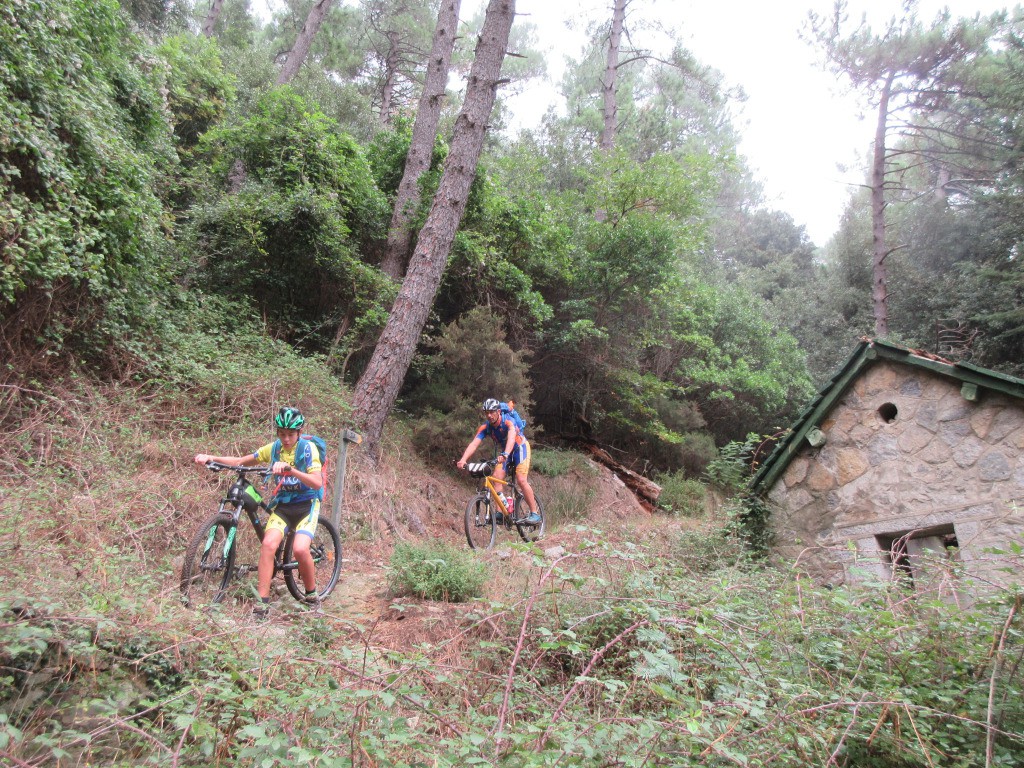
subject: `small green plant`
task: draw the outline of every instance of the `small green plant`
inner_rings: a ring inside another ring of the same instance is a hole
[[[700,517],[704,515],[707,490],[705,485],[698,480],[687,478],[683,472],[664,473],[657,477],[657,481],[662,488],[658,501],[659,505],[667,510],[686,517]]]
[[[321,616],[314,615],[307,621],[302,624],[300,632],[304,644],[308,647],[314,649],[318,652],[325,652],[330,649],[334,635],[328,622]]]
[[[464,602],[481,595],[487,576],[487,568],[483,563],[475,559],[469,551],[441,543],[422,545],[399,542],[393,552],[387,574],[389,587],[396,596],[409,595],[431,600],[454,602]]]
[[[720,448],[718,456],[708,464],[705,470],[705,475],[710,483],[727,492],[739,492],[749,479],[751,473],[749,462],[755,448],[760,443],[761,439],[756,433],[750,433],[744,441],[733,441]]]
[[[740,495],[733,499],[726,509],[732,519],[730,530],[741,538],[754,556],[761,557],[766,556],[772,544],[772,534],[770,524],[771,509],[765,501],[755,496],[747,495]]]

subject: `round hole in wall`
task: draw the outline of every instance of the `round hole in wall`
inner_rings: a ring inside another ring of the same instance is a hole
[[[894,403],[888,402],[883,404],[878,408],[877,412],[881,420],[886,423],[891,423],[895,421],[898,414],[897,406]]]

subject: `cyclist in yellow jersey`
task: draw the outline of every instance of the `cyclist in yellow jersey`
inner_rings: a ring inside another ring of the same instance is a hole
[[[306,593],[305,601],[310,607],[319,608],[320,601],[315,582],[315,566],[309,549],[316,530],[324,481],[321,470],[322,458],[316,445],[311,440],[299,439],[306,419],[297,408],[282,407],[274,419],[278,439],[245,456],[217,456],[201,453],[193,457],[196,464],[204,465],[210,461],[235,466],[271,465],[275,483],[280,484],[275,497],[277,502],[267,523],[260,553],[257,590],[261,601],[253,609],[255,618],[262,619],[268,615],[270,586],[273,575],[275,554],[289,526],[296,531],[293,549]]]

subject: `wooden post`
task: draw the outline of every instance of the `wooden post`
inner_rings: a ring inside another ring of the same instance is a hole
[[[340,531],[340,521],[341,507],[344,491],[348,443],[358,444],[362,442],[362,435],[348,429],[342,429],[339,440],[339,451],[337,465],[334,497],[332,505],[332,522],[336,530]]]

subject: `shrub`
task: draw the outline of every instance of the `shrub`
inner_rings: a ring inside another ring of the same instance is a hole
[[[390,563],[387,576],[390,589],[396,596],[409,595],[431,600],[451,602],[464,602],[481,595],[482,588],[487,578],[487,568],[483,563],[475,559],[469,551],[441,543],[421,545],[399,542],[395,547]]]
[[[451,463],[459,458],[466,446],[470,442],[479,423],[479,410],[468,403],[450,412],[443,412],[431,409],[420,417],[412,420],[413,442],[417,452],[425,461],[451,468]],[[483,448],[490,449],[491,445],[489,439]]]
[[[706,466],[705,475],[710,483],[726,492],[740,492],[751,477],[751,459],[763,440],[757,433],[749,433],[745,441],[734,441],[729,443],[721,448],[717,457]]]
[[[220,126],[204,133],[195,151],[197,163],[191,178],[197,201],[177,243],[184,260],[194,259],[195,279],[209,290],[234,299],[254,302],[275,333],[315,350],[331,349],[340,356],[360,351],[382,324],[395,289],[390,280],[364,260],[363,253],[386,233],[388,211],[386,199],[376,186],[362,148],[333,121],[293,91],[285,87],[266,94],[254,105],[254,114],[238,126]],[[234,192],[228,188],[237,180],[236,163],[243,162],[247,180]]]
[[[486,307],[476,307],[445,327],[442,334],[431,344],[438,352],[425,362],[427,370],[423,370],[425,382],[420,388],[418,400],[447,412],[468,402],[477,410],[484,398],[493,397],[503,400],[513,399],[519,412],[527,419],[528,429],[535,427],[529,417],[531,387],[527,378],[528,368],[522,356],[514,351],[508,343],[501,318]]]
[[[696,531],[684,531],[669,542],[672,563],[677,567],[692,573],[708,573],[723,569],[730,568],[748,560],[749,556],[742,540],[730,535],[723,527]]]
[[[458,458],[473,435],[473,430],[481,423],[480,404],[489,397],[515,401],[517,410],[527,419],[529,436],[535,434],[529,417],[530,389],[525,361],[506,342],[500,318],[485,307],[478,307],[444,328],[440,337],[431,343],[439,352],[416,361],[413,373],[422,379],[407,400],[423,409],[422,415],[412,423],[418,452],[429,460],[448,465],[451,459]],[[484,447],[491,448],[489,439]]]
[[[657,481],[663,488],[658,500],[659,506],[676,513],[688,517],[697,517],[702,516],[705,510],[705,503],[707,491],[705,485],[698,480],[687,478],[683,472],[664,473],[657,477]]]
[[[52,374],[58,363],[85,365],[105,375],[114,375],[131,356],[129,348],[148,339],[147,320],[160,311],[153,300],[167,288],[172,267],[161,247],[165,211],[160,196],[163,175],[175,165],[171,130],[164,117],[152,62],[138,37],[129,31],[115,1],[34,0],[0,7],[0,228],[3,268],[0,272],[0,339],[7,359],[18,361],[1,372],[4,377]]]

